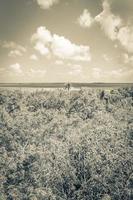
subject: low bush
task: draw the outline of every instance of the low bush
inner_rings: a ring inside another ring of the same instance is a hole
[[[132,194],[133,184],[133,162],[132,158],[133,136],[133,88],[121,88],[117,89],[82,89],[78,91],[67,91],[59,89],[52,91],[25,91],[0,89],[0,121],[1,153],[1,163],[0,167],[1,175],[0,199],[5,200],[98,200],[130,200],[133,198]]]

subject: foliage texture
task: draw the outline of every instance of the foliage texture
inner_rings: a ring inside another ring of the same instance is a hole
[[[0,89],[0,126],[1,148],[0,171],[1,186],[0,199],[5,200],[129,200],[133,199],[132,188],[133,190],[133,173],[132,169],[133,163],[132,157],[133,137],[133,88],[105,89],[98,89],[81,89],[78,91],[68,91],[61,89],[56,89],[52,91],[40,90],[35,90],[37,91]]]

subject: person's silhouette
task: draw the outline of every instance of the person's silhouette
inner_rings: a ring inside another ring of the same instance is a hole
[[[65,86],[65,90],[66,88],[69,92],[71,86],[70,83],[67,83]]]
[[[67,86],[68,92],[70,89],[70,83],[68,83]]]

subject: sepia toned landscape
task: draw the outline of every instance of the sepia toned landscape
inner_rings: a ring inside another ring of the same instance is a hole
[[[0,200],[133,200],[133,0],[0,0]]]

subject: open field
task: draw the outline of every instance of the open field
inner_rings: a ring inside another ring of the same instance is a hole
[[[14,87],[28,87],[23,90],[9,87],[9,85],[0,85],[0,126],[1,148],[1,154],[0,177],[1,181],[0,194],[0,200],[131,200],[133,197],[132,191],[133,187],[133,161],[132,157],[133,137],[133,87],[126,85],[123,89],[122,85],[109,85],[103,84],[83,85],[91,88],[82,88],[78,90],[72,90],[68,91],[60,88],[60,84],[55,85],[60,89],[45,90],[45,88],[54,87],[54,85],[39,84],[35,85],[26,85],[11,85]],[[39,87],[33,91],[30,87],[34,87]],[[82,86],[70,84],[74,87],[80,87]]]

